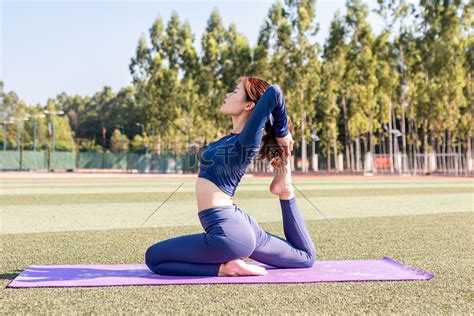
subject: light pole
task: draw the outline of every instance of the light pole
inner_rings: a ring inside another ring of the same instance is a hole
[[[140,126],[141,128],[142,136],[144,136],[144,125],[142,123],[138,122],[134,123],[137,125],[135,126]]]
[[[403,163],[398,160],[399,155],[398,137],[402,136],[403,134],[397,129],[392,129],[392,133],[394,137],[394,145],[393,143],[394,149],[395,159],[397,159],[398,171],[399,174],[403,173],[402,172],[403,167]]]
[[[56,115],[60,115],[64,114],[64,111],[54,111],[44,110],[43,113],[48,114],[50,114],[51,130],[51,143],[52,141],[51,148],[52,146],[51,156],[49,160],[49,169],[52,170],[51,165],[53,164],[53,160],[55,149],[55,137],[54,120],[54,116]]]
[[[140,126],[141,128],[143,140],[142,141],[143,146],[145,150],[145,154],[147,154],[147,150],[148,144],[145,144],[145,140],[144,125],[142,123],[138,122],[135,122],[136,126]]]
[[[122,130],[122,134],[120,142],[121,146],[121,149],[119,150],[123,151],[121,150],[125,151],[125,142],[126,142],[124,138],[125,134],[125,131],[124,126],[120,125],[116,125],[116,127]]]
[[[156,133],[155,128],[153,128],[152,131],[152,155],[154,151],[156,151],[155,137]]]
[[[48,114],[49,114],[53,117],[50,118],[51,123],[51,127],[52,145],[52,153],[54,156],[55,146],[55,135],[54,120],[54,116],[56,115],[60,115],[64,114],[64,111],[54,111],[44,110],[43,113]]]
[[[27,114],[26,117],[30,118],[30,117],[34,119],[34,130],[33,147],[33,151],[36,151],[36,140],[37,122],[37,118],[44,118],[45,116],[43,112],[40,112],[40,114],[37,114],[33,115]]]
[[[315,151],[315,143],[316,141],[320,141],[320,139],[316,132],[317,131],[313,128],[311,132],[312,148],[312,159],[313,171],[318,171],[314,169],[317,169],[316,164],[317,166],[317,161],[314,160],[316,159],[315,156],[316,152]]]
[[[393,135],[393,144],[390,144],[391,147],[394,148],[393,153],[395,157],[395,159],[397,159],[398,149],[398,137],[399,137],[403,135],[398,129],[392,128],[391,132]],[[383,128],[385,131],[389,131],[388,126],[387,128],[386,124],[382,124]],[[391,163],[390,168],[391,168],[391,172],[392,174],[394,173],[393,164],[394,163]],[[393,157],[390,157],[391,161],[392,162],[394,161]],[[400,169],[399,172],[400,174]]]

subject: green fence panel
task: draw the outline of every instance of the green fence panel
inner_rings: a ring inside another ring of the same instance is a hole
[[[47,169],[48,167],[48,152],[46,151],[23,151],[22,169],[29,170]]]
[[[105,159],[104,154],[102,153],[84,152],[80,152],[79,157],[79,168],[92,169],[101,169],[103,166],[103,159]]]
[[[53,153],[51,153],[51,162],[50,169],[53,170],[65,170],[76,169],[76,156],[77,156],[75,152],[64,152],[56,151]]]
[[[151,154],[143,154],[131,153],[129,156],[129,169],[135,169],[139,172],[143,173],[144,172],[149,172],[150,170],[150,163],[152,156]]]
[[[177,173],[182,172],[183,168],[182,167],[181,160],[179,156],[169,155],[166,154],[162,155],[153,155],[150,164],[150,172],[169,173]]]
[[[127,153],[105,153],[104,160],[104,168],[107,169],[117,169],[126,170],[127,168]]]
[[[170,163],[172,168],[173,163],[168,160],[168,155],[152,155],[152,157],[150,161],[150,171],[153,172],[164,173],[169,172],[170,167]]]
[[[141,173],[153,172],[156,173],[171,173],[192,172],[198,170],[199,162],[196,155],[191,154],[177,155],[163,154],[159,155],[155,154],[125,153],[104,153],[80,152],[80,153],[55,151],[51,158],[50,170],[75,170],[77,166],[82,169],[102,169],[136,170]],[[23,151],[22,169],[27,170],[31,170],[48,169],[48,151]],[[0,151],[0,169],[7,170],[20,170],[20,158],[18,152],[14,150],[8,151]]]
[[[6,150],[8,151],[1,151],[0,154],[0,169],[5,170],[19,170],[20,168],[20,157],[18,151],[10,151]]]
[[[196,154],[190,153],[180,156],[179,159],[180,163],[182,167],[182,170],[188,172],[194,172],[198,169],[199,165],[199,158]]]
[[[194,154],[189,154],[181,155],[177,156],[164,154],[160,155],[154,154],[141,154],[131,153],[129,159],[129,169],[135,169],[141,173],[151,172],[160,173],[173,173],[186,171],[191,172],[197,170],[198,166],[197,164],[198,162]]]

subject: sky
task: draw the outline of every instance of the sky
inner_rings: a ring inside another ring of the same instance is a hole
[[[260,28],[274,0],[221,0],[217,1],[203,0],[169,0],[111,1],[107,0],[59,1],[42,1],[0,0],[0,79],[5,83],[4,91],[15,91],[19,97],[29,105],[46,104],[47,98],[54,98],[63,91],[70,95],[92,95],[106,86],[111,87],[115,92],[131,83],[129,68],[130,60],[134,56],[138,41],[142,34],[148,36],[148,30],[157,17],[161,17],[165,26],[169,20],[173,10],[177,10],[181,23],[188,19],[195,37],[194,46],[200,53],[201,49],[200,40],[208,19],[213,9],[218,8],[225,28],[232,22],[236,23],[238,32],[246,36],[252,49],[256,45]],[[318,0],[316,6],[316,19],[320,26],[320,30],[315,40],[323,45],[329,31],[329,26],[336,10],[345,13],[345,0]],[[383,25],[381,20],[375,13],[369,13],[369,20],[375,33],[379,33]],[[376,0],[365,0],[371,10],[376,7]]]

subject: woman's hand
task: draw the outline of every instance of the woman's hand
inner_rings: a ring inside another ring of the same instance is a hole
[[[293,147],[294,141],[290,132],[287,135],[281,138],[277,137],[276,136],[276,140],[278,144],[283,150],[284,157],[287,157],[291,155],[291,151],[293,151]]]

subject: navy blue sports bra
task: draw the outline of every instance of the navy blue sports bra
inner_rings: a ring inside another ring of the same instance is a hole
[[[259,150],[265,124],[271,113],[274,120],[272,127],[277,137],[284,137],[289,133],[285,101],[279,85],[272,85],[266,89],[264,93],[257,102],[241,133],[231,133],[223,137],[216,141],[210,143],[202,153],[200,159],[200,168],[198,177],[205,178],[217,185],[222,191],[231,196],[235,194],[236,189],[248,165]]]

